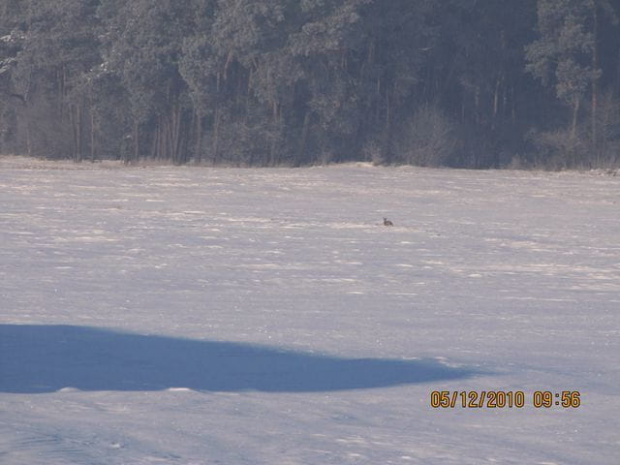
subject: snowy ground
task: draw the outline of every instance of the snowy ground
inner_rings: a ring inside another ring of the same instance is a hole
[[[432,170],[359,166],[264,170],[157,167],[137,168],[21,162],[0,158],[0,461],[3,465],[232,464],[618,464],[620,452],[620,177],[588,174]],[[430,408],[430,396],[432,391],[524,391],[525,408]],[[534,408],[531,397],[536,390],[581,392],[580,408]],[[381,225],[383,215],[395,222],[393,229]]]

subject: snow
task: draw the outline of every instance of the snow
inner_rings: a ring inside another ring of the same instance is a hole
[[[75,165],[0,157],[0,464],[433,464],[617,464],[620,453],[620,247],[620,178],[593,173],[434,170],[353,165],[297,169],[226,169],[158,166],[122,168],[112,163]],[[430,408],[430,394],[434,391],[524,391],[525,408]],[[531,395],[536,391],[580,391],[580,408],[534,408]],[[383,227],[383,216],[393,220],[395,227]]]

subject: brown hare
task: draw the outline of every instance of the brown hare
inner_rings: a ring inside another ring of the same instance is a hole
[[[394,226],[393,222],[384,217],[383,220],[384,227],[385,226]]]

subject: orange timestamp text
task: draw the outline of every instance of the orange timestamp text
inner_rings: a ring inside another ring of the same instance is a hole
[[[560,408],[577,408],[581,406],[581,392],[568,390],[560,391],[539,390],[528,395],[523,391],[484,390],[456,391],[440,391],[436,390],[431,392],[430,399],[430,406],[437,409],[444,408],[463,408],[480,409],[485,408],[489,409],[504,408],[523,408],[530,405],[536,408],[550,409],[555,407]]]

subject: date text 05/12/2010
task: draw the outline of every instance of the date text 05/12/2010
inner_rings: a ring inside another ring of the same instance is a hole
[[[577,408],[581,406],[581,395],[579,391],[534,391],[531,395],[527,395],[522,391],[431,391],[430,404],[432,408],[479,408],[523,408],[530,405],[536,408],[550,409],[555,408]]]

